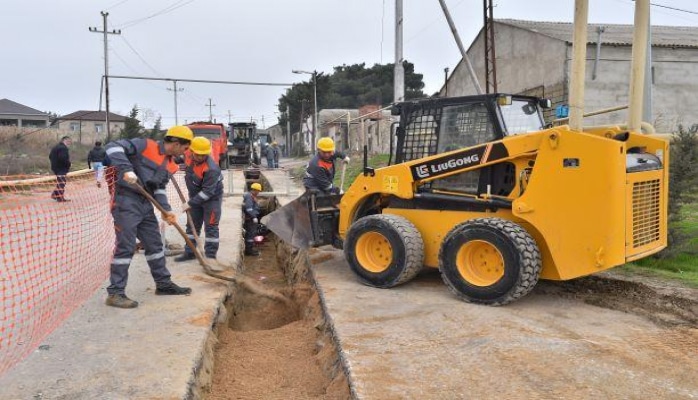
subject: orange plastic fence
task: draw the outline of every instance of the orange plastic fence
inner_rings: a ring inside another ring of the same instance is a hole
[[[95,173],[76,173],[68,175],[63,195],[68,201],[57,201],[61,193],[56,191],[56,177],[28,177],[24,176],[0,177],[0,376],[38,347],[46,336],[62,323],[71,313],[88,299],[108,277],[115,237],[113,222],[110,211],[111,191],[106,183],[113,180],[113,172],[108,168],[98,188]],[[170,183],[167,195],[175,212],[181,208],[179,197]],[[175,176],[186,196],[183,173],[179,172]]]

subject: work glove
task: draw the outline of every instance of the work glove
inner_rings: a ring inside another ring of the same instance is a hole
[[[190,207],[189,203],[184,203],[182,207],[182,213],[187,213],[190,209],[191,211],[191,205]]]
[[[344,163],[348,164],[350,161],[350,157],[347,156],[343,159]]]
[[[132,171],[128,171],[124,173],[123,178],[124,181],[129,184],[134,185],[137,183],[138,179],[137,175]]]
[[[254,224],[255,222],[255,224],[259,222],[258,218],[253,218],[252,220]]]
[[[175,224],[177,220],[177,215],[172,212],[162,212],[162,219],[170,225],[174,225]]]

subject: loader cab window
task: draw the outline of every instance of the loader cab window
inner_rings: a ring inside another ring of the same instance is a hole
[[[439,153],[450,151],[494,141],[498,139],[490,113],[484,103],[473,103],[443,107],[438,147]],[[431,184],[431,189],[472,194],[477,194],[480,180],[481,170],[475,170],[458,174],[445,178],[435,180]]]
[[[508,136],[537,131],[543,129],[544,123],[536,101],[534,100],[513,99],[509,105],[499,105],[500,108],[505,131]]]
[[[485,104],[483,103],[472,103],[443,107],[439,136],[438,153],[450,151],[465,147],[468,147],[493,141],[497,139],[491,116]]]

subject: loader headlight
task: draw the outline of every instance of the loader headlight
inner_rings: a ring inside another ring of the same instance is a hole
[[[508,95],[502,95],[504,96],[499,96],[497,99],[497,104],[501,106],[507,106],[512,104],[512,96]]]

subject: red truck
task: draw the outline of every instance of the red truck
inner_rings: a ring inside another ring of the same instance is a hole
[[[193,132],[194,136],[201,136],[205,137],[211,141],[212,147],[211,155],[221,168],[222,169],[228,169],[229,165],[229,161],[227,156],[228,150],[228,139],[225,125],[219,123],[207,122],[194,122],[187,125]]]

